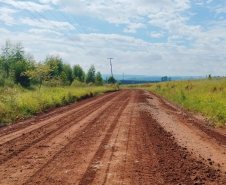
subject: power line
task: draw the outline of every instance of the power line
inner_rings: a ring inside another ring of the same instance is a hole
[[[34,11],[41,17],[45,20],[53,27],[55,27],[61,34],[61,31],[54,25],[46,18],[33,8],[27,3],[25,2],[27,1],[22,0],[24,3],[25,4],[28,6]],[[26,10],[27,11],[40,22],[45,25],[42,21],[38,20],[40,19],[38,18],[34,15],[28,10],[25,8]],[[73,40],[69,37],[69,36],[64,33],[63,33],[67,38],[73,42],[75,41]],[[79,43],[76,43],[78,46],[86,51],[86,49],[78,44]],[[24,8],[20,3],[15,0],[14,1],[18,4],[23,8]],[[47,28],[48,29],[52,31],[53,31],[53,29]],[[95,56],[91,54],[94,58]]]
[[[77,30],[81,33],[73,24],[59,9],[52,3],[57,10],[61,13],[61,16],[62,14],[64,18]],[[60,21],[49,9],[48,11],[56,20],[60,22]],[[95,55],[91,54],[92,56],[99,60],[104,60],[102,59],[101,59]],[[77,38],[82,42],[83,39],[80,37],[76,35]],[[84,41],[83,44],[89,48],[89,47]],[[73,35],[75,33],[72,33],[72,31],[68,29]],[[37,0],[40,4],[41,4],[39,0]],[[85,50],[85,49],[83,46],[82,48]],[[65,6],[62,2],[61,3]],[[75,18],[74,19],[78,22]]]
[[[85,29],[82,27],[78,21],[67,7],[64,3],[60,0],[61,3],[66,9],[73,18],[83,30],[88,36],[89,32],[88,34]],[[74,27],[79,33],[83,34],[80,30],[76,28],[70,20],[60,11],[54,3],[52,3],[53,5],[60,13],[70,24],[74,26]],[[92,55],[97,59],[103,61],[103,59],[95,55]],[[89,47],[84,41],[83,44],[87,46],[89,49]],[[81,41],[82,39],[82,38],[78,36],[80,39]],[[41,2],[39,0],[37,1]]]
[[[83,30],[87,35],[90,34],[86,32],[86,31],[81,25],[75,17],[63,2],[60,0],[61,3],[73,18],[77,23]],[[72,26],[73,24],[59,9],[58,11],[62,14],[60,15],[64,15],[62,16],[66,18],[64,19],[68,19],[67,20]],[[74,27],[79,33],[83,34],[81,31],[74,26]],[[58,9],[56,5],[53,3],[52,3],[56,9]],[[98,57],[97,55],[98,60],[102,60],[103,62],[103,59]],[[90,46],[88,46],[84,43],[88,48]],[[81,37],[80,39],[82,40]]]
[[[26,1],[22,0],[22,1],[34,11],[41,17],[48,22],[49,22],[49,24],[53,27],[54,27],[60,32],[61,32],[60,29],[59,29],[53,24],[45,17],[42,15],[37,11],[33,8],[31,8],[33,7],[29,5]],[[71,40],[73,41],[69,36],[64,33],[63,34]],[[77,45],[80,46],[82,48],[79,44]],[[69,28],[68,30],[70,31]]]
[[[67,7],[64,3],[60,0],[61,3],[67,10],[78,24],[83,30],[86,34],[88,34],[84,28],[82,27],[78,21]]]
[[[30,10],[25,9],[28,13],[36,19],[41,23],[44,24],[41,20],[40,21],[38,17],[37,17],[29,11]],[[19,2],[15,1],[21,8],[24,8]],[[50,28],[46,28],[52,31],[56,31]]]
[[[60,21],[49,9],[48,11],[56,20],[60,22]],[[68,29],[72,34],[73,35],[75,34],[69,29]],[[80,38],[79,37],[75,35],[80,41],[82,39]],[[39,4],[41,2],[38,0]],[[76,29],[74,26],[73,27]]]

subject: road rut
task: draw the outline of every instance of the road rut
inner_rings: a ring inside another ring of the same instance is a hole
[[[226,184],[225,169],[226,160],[224,143],[226,139],[224,135],[204,125],[190,114],[159,96],[144,90],[122,90],[96,97],[53,110],[48,113],[8,126],[0,128],[0,184],[73,184],[78,185],[121,184],[143,185],[156,184]]]

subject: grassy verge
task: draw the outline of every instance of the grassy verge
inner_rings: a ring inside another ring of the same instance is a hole
[[[39,93],[38,88],[34,86],[32,90],[28,90],[21,87],[20,86],[12,88],[0,88],[0,126],[7,124],[17,119],[22,119],[30,116],[37,113],[42,112],[50,108],[61,106],[74,102],[85,97],[90,97],[103,94],[103,93],[114,90],[114,87],[109,86],[105,86],[95,87],[84,87],[80,88],[68,87],[43,87]]]
[[[226,121],[226,78],[215,78],[211,80],[206,79],[202,80],[177,81],[176,81],[153,84],[133,85],[125,87],[128,88],[132,88],[145,89],[151,91],[164,97],[172,101],[188,110],[195,112],[200,113],[208,119],[209,123],[215,126],[220,126],[225,125]]]

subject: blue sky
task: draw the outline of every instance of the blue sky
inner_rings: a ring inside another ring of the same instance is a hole
[[[115,74],[161,75],[175,76],[176,75],[201,76],[209,74],[226,76],[226,4],[225,0],[124,0],[36,0],[32,1],[24,0],[0,0],[0,46],[4,45],[6,39],[10,39],[12,43],[21,42],[26,52],[33,54],[36,61],[43,61],[47,54],[54,55],[60,55],[63,61],[72,65],[80,64],[86,71],[93,63],[97,70],[104,74],[110,73],[110,66],[107,58],[113,57],[113,69]]]

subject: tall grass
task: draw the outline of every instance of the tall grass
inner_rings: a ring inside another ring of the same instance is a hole
[[[141,85],[133,85],[126,88],[133,88],[146,89],[150,91],[154,92],[162,96],[191,111],[195,112],[200,113],[208,119],[210,123],[216,126],[224,125],[226,122],[226,78],[214,78],[210,80],[206,79],[198,80],[178,81],[164,82],[155,84]]]
[[[4,125],[13,121],[17,119],[21,119],[32,115],[36,113],[42,112],[50,108],[53,108],[59,106],[65,105],[76,101],[84,97],[100,95],[108,91],[113,91],[114,87],[109,86],[105,86],[97,87],[82,87],[78,88],[72,87],[43,87],[40,92],[39,92],[37,87],[33,86],[30,90],[22,88],[21,86],[15,86],[14,88],[6,87],[5,88],[1,87],[0,90],[0,126]]]

